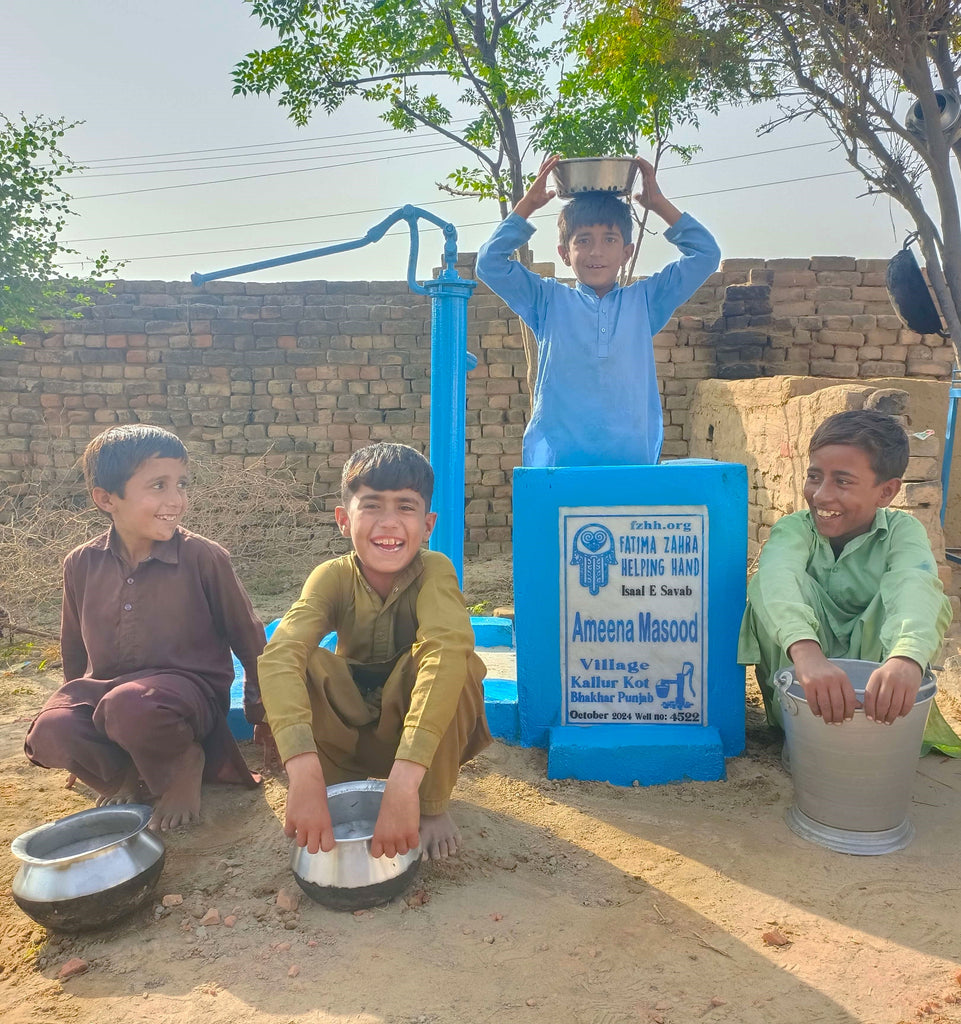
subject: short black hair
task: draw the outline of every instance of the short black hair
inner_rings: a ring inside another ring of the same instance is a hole
[[[407,445],[389,442],[383,442],[365,446],[352,454],[343,467],[341,483],[341,501],[344,506],[348,505],[350,499],[362,485],[380,491],[414,490],[423,498],[426,510],[430,510],[434,480],[433,470],[428,460],[417,450]]]
[[[560,245],[568,247],[571,238],[579,228],[602,225],[617,228],[620,232],[626,245],[632,241],[632,216],[630,206],[614,193],[594,191],[577,194],[563,206],[558,216],[558,240]]]
[[[849,445],[860,448],[867,454],[878,483],[902,478],[907,467],[909,454],[909,439],[901,424],[891,416],[873,409],[847,410],[833,415],[823,421],[813,433],[808,449],[809,455],[822,448],[832,445]]]
[[[142,463],[153,457],[179,459],[185,463],[189,460],[187,450],[178,437],[162,428],[146,424],[132,424],[111,427],[101,433],[88,444],[81,459],[85,479],[89,492],[98,487],[123,498],[126,483]]]

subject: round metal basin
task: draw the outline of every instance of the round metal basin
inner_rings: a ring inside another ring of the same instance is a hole
[[[591,157],[560,160],[553,170],[557,193],[560,198],[571,198],[581,193],[590,192],[609,192],[623,196],[629,195],[638,167],[632,157]]]
[[[308,896],[329,908],[341,910],[357,910],[381,904],[405,891],[419,871],[421,859],[420,847],[400,856],[373,858],[370,853],[370,845],[385,785],[382,780],[366,780],[328,786],[328,801],[336,842],[333,851],[310,854],[305,847],[294,846],[291,855],[291,868],[299,885]]]
[[[107,926],[139,906],[150,895],[163,869],[166,850],[160,837],[145,829],[153,809],[144,805],[111,805],[80,812],[26,832],[14,840],[10,850],[22,863],[12,883],[12,894],[19,907],[34,920],[48,928],[63,931],[79,931]]]

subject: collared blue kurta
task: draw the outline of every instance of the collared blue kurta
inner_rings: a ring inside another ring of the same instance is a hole
[[[617,285],[600,299],[592,288],[578,282],[575,288],[533,273],[509,256],[532,237],[535,229],[526,219],[512,213],[500,224],[478,253],[477,275],[527,323],[536,337],[538,349],[537,377],[530,420],[523,439],[524,466],[648,465],[657,463],[664,434],[652,339],[666,324],[678,306],[689,298],[718,267],[721,252],[711,234],[686,212],[663,236],[682,250],[681,258],[648,278],[623,287]]]

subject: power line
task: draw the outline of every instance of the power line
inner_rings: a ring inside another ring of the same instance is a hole
[[[123,176],[138,176],[146,174],[161,174],[184,173],[192,171],[205,171],[223,169],[291,163],[319,159],[312,155],[304,155],[277,160],[256,160],[244,163],[217,164],[194,168],[183,167],[163,168],[149,168],[140,170],[97,173],[90,175],[79,175],[78,177],[88,180],[95,178],[101,178]],[[419,148],[411,147],[399,149],[395,147],[392,151],[392,155],[408,155],[439,151],[436,147]],[[206,184],[206,182],[195,182],[190,184]],[[352,154],[338,154],[337,157]],[[326,168],[321,166],[316,168],[321,170]],[[443,149],[448,147],[439,147]]]
[[[831,173],[765,182],[676,196],[677,201],[788,184],[792,184],[854,174],[858,173],[855,169]],[[281,248],[301,249],[317,243],[284,243],[256,246],[247,246],[230,249],[127,258],[124,262],[130,263],[158,260],[188,258],[213,255],[225,255],[238,252],[260,251]],[[489,225],[489,219],[460,225],[460,229]],[[354,238],[341,238],[326,241],[325,245],[333,245],[355,240]],[[542,220],[553,219],[553,214],[534,215],[530,220]],[[77,266],[89,261],[71,261],[61,266]],[[385,237],[399,233],[392,229],[385,233]],[[453,200],[441,200],[448,203]]]
[[[311,167],[243,176],[232,178],[154,187],[110,193],[71,197],[71,202],[141,194],[162,191],[239,182],[286,175],[291,175],[314,171],[338,169],[371,162],[368,158],[333,164],[322,167]],[[451,147],[447,146],[430,147],[417,151],[403,151],[398,157],[443,151]]]
[[[292,223],[343,216],[352,216],[390,210],[391,206],[369,210],[340,212],[309,217],[261,222],[248,222],[240,224],[181,229],[162,232],[150,232],[132,235],[94,236],[88,238],[65,240],[65,244],[76,244],[93,241],[106,241],[150,237],[159,237],[174,234],[196,233],[210,231],[235,229],[274,224]],[[767,150],[708,159],[694,163],[680,163],[660,168],[658,172],[705,166],[718,163],[834,144],[830,140],[775,148]],[[442,147],[438,149],[429,148],[423,151],[405,150],[403,155],[442,151],[449,147]],[[224,181],[250,180],[245,178],[225,179],[219,182],[188,183],[192,185],[225,183]],[[324,170],[353,164],[343,164],[314,168],[305,168],[299,170]],[[154,191],[155,188],[131,192],[110,194],[114,196],[136,194],[141,191]],[[433,200],[445,203],[456,200]],[[100,198],[98,195],[78,198]],[[165,186],[162,188],[174,188],[182,186]]]
[[[311,155],[299,155],[281,160],[254,160],[244,163],[213,164],[201,167],[139,167],[133,170],[111,170],[100,173],[89,174],[81,173],[74,176],[85,181],[98,178],[122,176],[138,176],[146,174],[163,174],[180,173],[196,170],[203,171],[296,162],[316,158]],[[740,159],[750,156],[759,156],[818,146],[833,145],[829,141],[781,147],[745,154],[739,154],[699,161],[695,164],[688,162],[669,166],[663,169],[669,170],[693,166],[703,166],[708,164]],[[394,152],[403,154],[429,152],[434,150],[423,150],[412,147],[394,148]],[[348,145],[357,146],[352,143],[342,143],[331,146],[311,147],[309,151],[300,151],[306,154],[318,149],[342,148]],[[376,139],[359,145],[379,144],[382,140]],[[208,156],[195,158],[198,161],[216,159]],[[529,140],[529,136],[520,135],[520,138]],[[298,152],[294,150],[285,150],[280,152]],[[119,168],[128,165],[114,165]],[[337,154],[340,156],[352,154]]]
[[[196,153],[216,153],[277,146],[296,146],[304,143],[321,142],[372,135],[385,135],[396,134],[397,129],[389,126],[384,128],[327,136],[250,144],[167,152],[163,153],[115,157],[105,157],[88,160],[78,159],[78,163],[88,166],[94,166],[103,163],[121,160],[126,161],[158,159],[174,156],[189,156]],[[453,119],[451,124],[470,123],[471,118]],[[533,123],[531,119],[520,119],[514,123],[518,125]],[[418,134],[429,129],[418,129],[409,134]]]
[[[284,219],[197,228],[189,228],[157,232],[150,232],[130,235],[94,236],[89,238],[64,240],[64,244],[77,244],[94,241],[112,241],[205,232],[297,223],[341,217],[356,216],[388,212],[396,208],[391,206],[345,212],[339,212]],[[458,202],[458,197],[448,199],[431,199],[431,205],[437,205]],[[423,201],[410,205],[423,206]]]

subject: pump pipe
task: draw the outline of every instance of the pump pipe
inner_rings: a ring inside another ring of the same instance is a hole
[[[435,477],[433,508],[438,514],[437,524],[430,538],[430,548],[446,554],[454,564],[459,580],[463,584],[463,549],[465,530],[466,373],[477,364],[477,358],[467,351],[467,304],[477,282],[459,276],[456,270],[457,254],[455,226],[420,208],[405,204],[369,230],[361,239],[203,274],[193,273],[190,281],[199,287],[211,281],[357,249],[380,240],[392,225],[402,220],[408,223],[410,238],[406,283],[413,292],[429,296],[431,301],[431,365],[429,454]],[[419,246],[418,219],[424,219],[441,228],[445,236],[444,266],[438,278],[421,285],[415,280]]]

